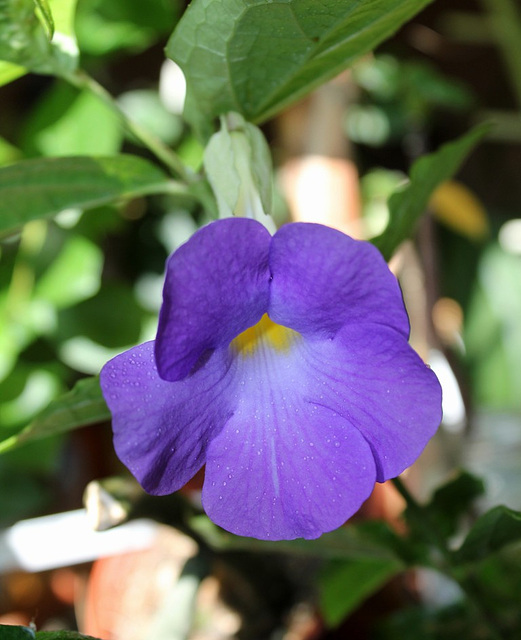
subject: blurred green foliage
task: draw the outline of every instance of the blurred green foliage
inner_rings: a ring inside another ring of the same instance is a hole
[[[447,78],[427,63],[423,62],[401,60],[391,55],[388,54],[364,58],[353,67],[353,79],[363,92],[359,101],[346,112],[345,129],[349,138],[355,142],[371,146],[381,146],[398,142],[412,132],[429,130],[439,117],[448,112],[466,112],[473,106],[474,99],[469,88],[460,82]]]

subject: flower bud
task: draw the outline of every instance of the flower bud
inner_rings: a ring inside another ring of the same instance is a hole
[[[251,218],[261,222],[271,232],[275,232],[275,225],[270,213],[272,206],[272,169],[269,148],[263,135],[259,128],[248,122],[238,113],[231,112],[221,117],[221,129],[211,137],[204,153],[204,165],[208,179],[216,196],[220,218],[235,216]]]

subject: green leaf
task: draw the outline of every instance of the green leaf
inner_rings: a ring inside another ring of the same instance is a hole
[[[465,600],[440,608],[433,608],[432,603],[401,608],[396,612],[378,623],[379,638],[389,640],[492,640],[492,636],[487,634],[481,616],[477,615],[474,607]]]
[[[147,0],[145,12],[143,8],[143,0],[112,0],[108,2],[104,0],[82,0],[78,7],[77,30],[81,52],[94,56],[107,55],[126,48],[131,48],[134,52],[148,47],[169,32],[177,20],[181,5],[178,0]]]
[[[0,0],[0,59],[20,65],[30,67],[32,62],[35,62],[36,55],[43,53],[46,58],[51,47],[44,30],[35,13],[35,4],[33,0]]]
[[[400,243],[411,236],[420,217],[426,210],[430,196],[439,185],[455,175],[470,152],[489,130],[491,125],[485,124],[476,127],[460,138],[444,145],[435,152],[420,158],[413,164],[410,175],[410,180],[407,185],[392,195],[389,201],[390,220],[388,226],[382,234],[372,239],[373,244],[379,249],[385,258],[389,260]]]
[[[27,73],[27,70],[23,67],[7,62],[0,60],[0,86],[7,84],[21,77]]]
[[[77,0],[50,0],[50,5],[44,0],[0,0],[0,59],[37,73],[52,74],[68,74],[77,68],[78,52],[75,39],[72,34],[72,18]],[[49,38],[53,23],[56,28],[51,42]],[[55,19],[51,17],[51,8],[54,13],[54,4],[57,8]],[[38,7],[43,19],[40,21],[35,12]]]
[[[35,284],[34,293],[35,297],[49,302],[57,309],[78,305],[82,301],[94,295],[99,290],[103,261],[103,254],[97,245],[81,235],[70,234],[67,239],[62,249],[40,278]]]
[[[26,427],[19,433],[7,439],[0,442],[0,453],[10,450],[18,446],[32,441],[62,433],[87,425],[109,420],[110,414],[102,395],[97,377],[80,380],[71,391],[50,403],[48,407],[37,416],[35,420]]]
[[[184,191],[184,187],[171,180],[159,169],[144,159],[129,155],[120,155],[111,157],[70,157],[33,159],[20,162],[0,169],[0,237],[14,231],[29,221],[48,217],[56,214],[65,209],[74,208],[86,209],[128,198],[154,193],[179,193]]]
[[[276,553],[292,554],[313,557],[346,560],[368,559],[399,562],[407,562],[408,550],[403,548],[402,541],[385,522],[374,521],[343,527],[323,535],[319,538],[311,540],[297,539],[289,541],[279,541],[273,542],[238,536],[230,534],[216,526],[205,516],[198,516],[191,519],[190,526],[206,541],[209,546],[218,550],[245,550],[249,552]]]
[[[0,166],[7,165],[20,159],[24,156],[19,149],[7,142],[4,138],[0,137]]]
[[[35,640],[35,632],[31,628],[27,627],[18,626],[10,625],[0,625],[0,636],[1,640]]]
[[[508,616],[513,624],[512,629],[521,629],[521,609],[519,605],[519,597],[521,593],[521,545],[511,545],[481,561],[464,568],[470,575],[472,580],[482,585],[486,585],[487,595],[487,604],[489,609]]]
[[[112,349],[122,349],[139,341],[143,321],[145,314],[136,302],[135,298],[131,290],[122,284],[106,283],[95,296],[83,301],[59,313],[58,332],[61,340],[72,338],[79,335],[85,336],[94,342]]]
[[[521,513],[500,505],[491,509],[476,521],[456,555],[456,560],[462,563],[474,562],[479,561],[500,550],[507,545],[516,542],[521,542]]]
[[[402,571],[404,567],[401,562],[391,559],[372,559],[362,558],[340,563],[336,562],[328,565],[320,577],[319,581],[320,601],[321,611],[327,624],[332,627],[336,626],[360,605],[364,600],[386,584],[390,578]]]
[[[180,65],[187,80],[186,117],[205,139],[211,134],[211,123],[214,118],[229,111],[239,111],[248,120],[256,122],[264,121],[324,82],[334,77],[358,58],[373,49],[432,0],[330,0],[326,3],[313,0],[194,0],[182,17],[167,46],[167,55]]]
[[[55,32],[67,36],[73,40],[75,49],[76,47],[76,40],[74,26],[77,2],[79,0],[49,0],[55,26]]]
[[[447,537],[451,536],[456,532],[460,518],[464,515],[475,500],[479,497],[484,494],[485,490],[483,480],[463,470],[460,474],[435,491],[430,503],[424,507],[428,511],[431,518],[436,524],[442,534]]]
[[[123,136],[121,123],[112,110],[90,91],[79,91],[67,84],[58,82],[41,98],[25,123],[21,145],[27,156],[62,156],[83,155],[104,156],[118,153]],[[96,136],[91,134],[96,130]]]
[[[55,26],[53,16],[47,0],[33,0],[39,11],[41,15],[42,22],[48,33],[49,40],[51,40],[54,34]]]

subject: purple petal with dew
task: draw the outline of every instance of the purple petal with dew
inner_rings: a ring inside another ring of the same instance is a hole
[[[398,475],[415,461],[437,429],[441,421],[441,388],[435,375],[423,362],[402,336],[392,329],[369,323],[361,326],[348,326],[342,329],[333,340],[307,341],[305,345],[305,358],[308,370],[315,380],[314,400],[342,416],[357,428],[371,446],[376,464],[378,481],[384,481]]]
[[[206,357],[209,351],[228,344],[236,335],[256,323],[267,309],[270,277],[268,259],[271,236],[263,226],[254,220],[237,218],[214,221],[198,231],[170,257],[168,262],[155,351],[159,375],[166,380],[180,380],[187,376],[200,359]]]
[[[166,382],[159,377],[154,362],[154,342],[148,342],[132,349],[114,358],[105,365],[100,374],[100,382],[104,397],[111,412],[115,450],[121,461],[125,464],[147,492],[156,495],[170,494],[184,485],[204,464],[209,442],[219,433],[232,411],[229,405],[228,385],[231,379],[230,371],[231,361],[227,350],[215,351],[204,366],[187,379],[179,382]]]
[[[392,327],[408,338],[409,324],[399,285],[378,250],[369,243],[354,240],[341,232],[318,224],[294,223],[283,226],[273,238],[270,254],[270,266],[272,277],[269,315],[275,322],[289,327],[305,335],[319,335],[331,337],[345,324],[374,322]]]
[[[373,455],[367,441],[346,419],[312,400],[314,379],[305,368],[299,348],[295,346],[289,354],[261,349],[250,358],[238,359],[234,375],[234,386],[237,391],[236,411],[224,428],[208,447],[206,471],[202,497],[205,510],[214,522],[235,534],[273,540],[317,537],[340,526],[359,509],[373,488],[376,474]]]

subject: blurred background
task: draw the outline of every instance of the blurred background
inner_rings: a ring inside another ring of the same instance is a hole
[[[494,125],[485,141],[473,152],[454,181],[443,184],[432,199],[414,240],[403,246],[390,264],[400,280],[411,319],[413,345],[438,374],[444,389],[444,422],[439,433],[406,478],[413,493],[423,499],[456,468],[464,467],[484,478],[486,491],[477,509],[500,503],[521,509],[521,44],[521,5],[503,0],[437,0],[374,53],[263,128],[273,152],[276,182],[275,217],[280,224],[289,219],[312,220],[335,226],[359,238],[371,238],[385,229],[388,197],[405,180],[413,161],[485,120]],[[228,639],[441,638],[461,637],[463,623],[445,624],[458,606],[458,589],[427,572],[406,573],[343,616],[323,605],[332,582],[322,578],[328,567],[314,559],[256,549],[210,551],[203,541],[164,524],[101,544],[84,542],[84,554],[42,559],[24,568],[0,551],[0,624],[37,624],[40,629],[71,628],[108,640]],[[84,376],[96,374],[110,357],[155,335],[165,258],[209,218],[206,212],[165,195],[86,212],[67,210],[51,221],[35,221],[0,246],[0,431],[3,439],[30,422],[49,402]],[[114,96],[125,111],[169,145],[194,169],[200,169],[203,149],[182,120],[183,77],[173,63],[165,61],[164,46],[185,5],[172,0],[122,0],[79,0],[76,22],[82,65]],[[23,158],[85,154],[108,155],[122,151],[147,154],[123,133],[119,120],[99,99],[48,76],[27,75],[0,88],[0,163],[4,165]],[[20,520],[81,509],[88,482],[126,474],[112,450],[110,426],[107,422],[25,446],[0,456],[0,548]],[[400,528],[401,498],[387,485],[379,487],[357,518],[383,518]],[[106,511],[113,517],[135,488],[123,481],[123,488],[90,487],[91,512]],[[521,548],[510,549],[503,560],[511,567],[508,584],[497,585],[497,596],[521,601]],[[170,504],[173,513],[196,508],[197,480]],[[167,509],[154,501],[143,508],[145,516]]]

